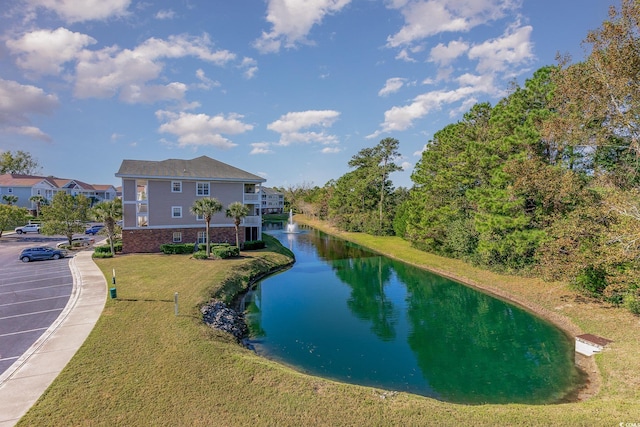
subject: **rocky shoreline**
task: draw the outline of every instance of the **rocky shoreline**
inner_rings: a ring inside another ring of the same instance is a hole
[[[232,334],[238,341],[243,343],[248,334],[248,328],[244,319],[244,315],[229,307],[224,302],[214,299],[201,308],[204,323],[215,329]]]

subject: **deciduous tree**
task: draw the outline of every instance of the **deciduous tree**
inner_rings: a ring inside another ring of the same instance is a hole
[[[29,175],[35,173],[40,167],[37,161],[32,157],[30,153],[19,150],[15,152],[7,151],[0,153],[0,174],[16,174]]]
[[[0,204],[0,237],[2,237],[3,230],[9,229],[25,222],[28,213],[26,209],[11,205]]]
[[[43,225],[41,229],[42,233],[47,235],[62,234],[67,237],[69,245],[71,246],[74,233],[83,232],[85,228],[84,224],[88,219],[90,201],[82,194],[74,196],[62,191],[55,194],[50,205],[42,208]]]

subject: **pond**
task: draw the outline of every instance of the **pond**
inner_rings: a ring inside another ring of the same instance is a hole
[[[295,253],[296,261],[292,268],[262,280],[248,296],[246,307],[252,345],[258,354],[309,374],[344,382],[418,394],[450,402],[470,404],[495,403],[547,404],[565,401],[580,385],[582,378],[574,363],[574,341],[558,328],[520,308],[438,275],[379,255],[356,245],[312,229],[302,229],[300,233],[290,234],[271,229],[270,233]]]

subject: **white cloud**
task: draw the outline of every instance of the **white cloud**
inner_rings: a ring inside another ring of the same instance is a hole
[[[296,142],[305,143],[318,142],[322,144],[334,144],[338,143],[337,137],[324,133],[324,129],[332,126],[339,116],[339,112],[331,110],[307,110],[309,111],[287,113],[268,125],[267,129],[272,130],[281,134],[279,144],[286,146]],[[309,128],[319,128],[323,130],[319,132],[311,131],[302,131]]]
[[[196,69],[196,78],[202,83],[197,84],[196,87],[200,89],[207,90],[211,89],[213,87],[217,87],[221,86],[220,82],[212,80],[206,76],[204,71],[202,69],[198,69],[197,71]]]
[[[388,8],[399,9],[405,20],[405,25],[395,34],[387,38],[387,46],[392,47],[399,47],[405,45],[410,45],[427,37],[445,32],[466,32],[477,26],[503,17],[507,11],[520,7],[520,0],[407,0],[389,2]]]
[[[208,35],[205,34],[200,37],[193,37],[186,35],[175,35],[169,36],[167,40],[154,38],[150,38],[134,49],[134,52],[138,55],[151,59],[170,58],[181,58],[187,56],[192,56],[204,61],[211,62],[221,66],[235,59],[236,55],[226,50],[211,50],[212,44]]]
[[[131,84],[123,87],[120,92],[120,99],[126,103],[135,104],[151,104],[159,101],[168,100],[173,100],[178,101],[183,99],[187,90],[187,86],[185,84],[178,82],[174,82],[164,85],[141,85]]]
[[[397,78],[391,78],[386,81],[385,85],[378,93],[379,96],[386,96],[390,94],[394,93],[401,89],[404,85],[406,80],[407,79],[395,77]]]
[[[374,138],[384,132],[403,131],[411,127],[414,121],[419,119],[425,116],[432,111],[440,109],[443,105],[447,105],[458,102],[470,96],[479,90],[471,86],[465,86],[452,90],[441,90],[429,92],[418,96],[410,104],[401,107],[395,106],[386,111],[384,115],[385,119],[381,126],[382,129],[366,137],[370,139]]]
[[[396,55],[395,59],[404,60],[402,61],[409,62],[417,62],[414,58],[410,56],[409,51],[406,49],[401,49],[399,53]]]
[[[173,10],[169,9],[170,10],[161,10],[156,13],[155,18],[159,20],[167,20],[172,19],[175,17],[175,13]]]
[[[321,151],[322,154],[335,154],[343,151],[341,148],[337,147],[324,147]]]
[[[37,30],[24,34],[21,38],[7,40],[6,44],[12,54],[17,55],[16,64],[20,67],[40,75],[57,75],[61,73],[66,62],[75,61],[79,53],[87,46],[96,43],[95,39],[89,36],[60,27],[55,30]]]
[[[181,36],[171,36],[166,40],[150,38],[132,50],[119,48],[114,46],[95,51],[84,50],[79,55],[76,71],[75,95],[80,98],[104,98],[113,96],[119,93],[121,99],[126,102],[153,102],[164,99],[179,100],[183,98],[187,88],[185,84],[176,82],[162,85],[152,85],[148,83],[159,78],[165,66],[161,60],[167,58],[179,58],[190,56],[219,65],[223,65],[235,59],[235,54],[225,50],[212,51],[208,36],[195,37]]]
[[[469,58],[473,60],[478,60],[477,72],[490,72],[503,71],[507,69],[509,65],[519,65],[535,58],[532,52],[533,46],[530,40],[532,30],[532,26],[516,27],[509,28],[502,37],[487,41],[472,47],[469,52]]]
[[[516,19],[500,37],[473,44],[461,39],[439,44],[430,50],[429,61],[437,64],[438,68],[435,77],[431,76],[424,80],[424,84],[446,81],[457,87],[436,90],[419,95],[406,105],[394,106],[386,111],[379,129],[366,138],[373,138],[385,132],[404,131],[431,112],[446,108],[452,118],[466,111],[480,99],[482,94],[494,97],[505,95],[496,83],[512,77],[521,72],[520,68],[533,60],[531,37],[532,28],[528,26],[520,26],[520,22]],[[394,4],[405,16],[407,24],[399,33],[388,39],[388,46],[401,47],[401,53],[414,48],[412,44],[443,31],[467,31],[477,25],[500,18],[509,10],[517,8],[520,4],[518,0],[500,2],[496,0],[462,0],[458,2],[450,2],[443,0],[398,0]],[[457,76],[458,69],[452,63],[464,59],[466,70],[475,65],[475,73],[465,73]]]
[[[51,138],[39,129],[32,126],[29,117],[34,114],[43,114],[47,115],[52,114],[54,110],[59,104],[58,99],[55,95],[47,94],[40,88],[29,85],[23,85],[18,82],[0,79],[0,129],[6,132],[20,134],[47,141]]]
[[[249,154],[251,155],[262,154],[270,154],[275,152],[269,148],[271,144],[267,142],[257,142],[259,143],[255,143],[249,144],[253,147]]]
[[[254,41],[254,47],[263,53],[274,53],[279,51],[281,47],[291,48],[300,43],[308,43],[307,36],[313,26],[320,23],[326,15],[337,13],[349,4],[352,0],[268,0],[266,20],[273,26],[271,32],[263,32],[260,38]]]
[[[423,152],[427,150],[428,145],[426,143],[421,149],[414,152],[413,155],[414,156],[421,157]]]
[[[242,115],[232,113],[226,116],[222,115],[211,116],[204,114],[194,114],[182,112],[178,113],[164,110],[156,111],[156,117],[163,122],[159,128],[159,132],[172,134],[178,137],[178,147],[195,146],[213,146],[224,149],[233,147],[237,145],[221,135],[240,134],[252,130],[253,126],[242,122]]]
[[[441,43],[431,49],[430,54],[429,61],[437,63],[441,66],[449,65],[451,62],[465,53],[469,50],[469,44],[460,40],[449,42],[446,46]]]
[[[244,69],[243,74],[245,78],[250,79],[254,77],[258,70],[257,63],[255,59],[248,57],[244,57],[239,67],[240,69]]]
[[[102,20],[114,17],[124,16],[128,14],[127,10],[132,0],[26,0],[29,5],[33,7],[42,7],[53,11],[67,23],[72,23],[93,20]]]
[[[11,126],[4,128],[0,127],[0,131],[1,130],[7,133],[11,133],[26,136],[33,139],[38,139],[47,142],[51,142],[52,138],[48,135],[38,128],[33,126],[19,126],[17,127]]]

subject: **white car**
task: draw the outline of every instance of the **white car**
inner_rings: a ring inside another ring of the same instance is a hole
[[[14,228],[17,234],[21,234],[31,232],[40,233],[40,225],[38,224],[28,224],[23,226]]]
[[[73,237],[72,240],[72,247],[87,247],[95,243],[95,239],[90,237],[86,237],[82,236],[84,237]],[[68,241],[63,241],[65,242],[61,242],[56,245],[57,248],[63,248],[69,245]]]

